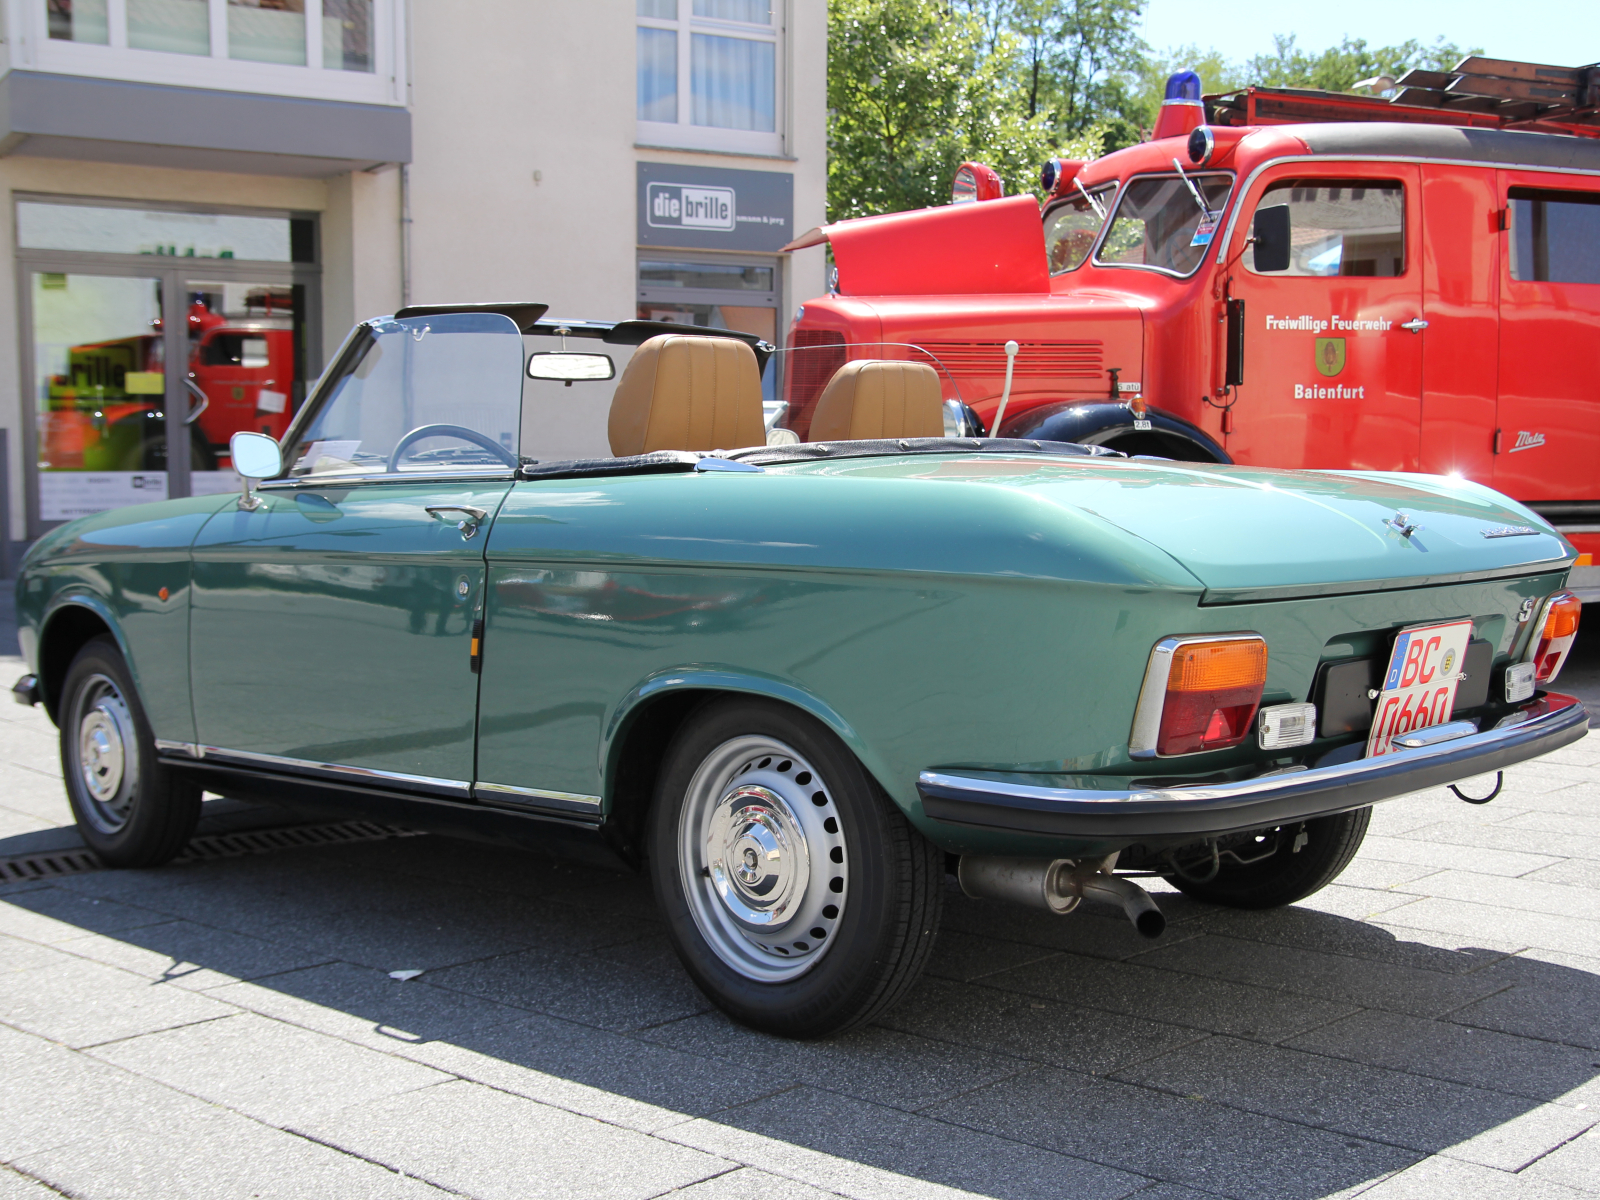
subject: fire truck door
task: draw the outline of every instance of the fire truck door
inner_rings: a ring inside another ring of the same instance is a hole
[[[1589,176],[1503,171],[1499,173],[1505,227],[1501,239],[1499,379],[1493,485],[1520,500],[1600,500],[1600,184]]]
[[[1422,269],[1418,258],[1420,206],[1417,169],[1408,165],[1298,164],[1265,174],[1246,197],[1235,245],[1254,228],[1276,231],[1278,262],[1262,239],[1246,247],[1231,275],[1231,296],[1244,302],[1243,377],[1236,393],[1228,449],[1237,462],[1290,467],[1416,470],[1418,458],[1422,362]]]

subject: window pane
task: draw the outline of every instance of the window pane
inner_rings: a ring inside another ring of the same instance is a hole
[[[309,222],[291,222],[289,218],[162,211],[21,201],[16,205],[18,245],[25,248],[285,262],[310,260],[293,254],[292,223],[309,226]]]
[[[694,0],[694,16],[765,25],[771,25],[771,0]]]
[[[1226,205],[1232,179],[1221,175],[1189,176],[1202,193],[1212,218],[1203,229],[1201,209],[1183,181],[1176,178],[1135,178],[1126,187],[1096,261],[1106,263],[1151,266],[1185,276],[1197,268],[1205,254],[1216,227],[1215,219]]]
[[[210,55],[209,9],[206,0],[127,0],[128,45],[132,48],[165,52],[201,55]]]
[[[677,0],[637,0],[637,16],[673,20],[677,20]]]
[[[775,46],[770,42],[697,34],[693,35],[691,51],[693,119],[695,125],[732,129],[769,132],[775,130]]]
[[[306,65],[304,0],[228,0],[228,40],[230,57],[235,59],[293,65]]]
[[[1600,284],[1600,194],[1543,191],[1517,188],[1511,190],[1512,229],[1513,235],[1512,276],[1513,280]]]
[[[109,32],[107,12],[107,0],[48,0],[48,34],[50,39],[99,44],[109,44]]]
[[[692,288],[770,292],[774,289],[773,268],[764,266],[702,263],[678,263],[651,261],[641,261],[639,265],[639,286],[654,288]]]
[[[1404,188],[1399,182],[1352,180],[1285,181],[1270,187],[1257,210],[1287,205],[1290,216],[1291,263],[1287,270],[1276,274],[1292,276],[1400,276],[1404,271]],[[1246,268],[1255,272],[1254,245],[1246,250],[1243,259]]]
[[[324,69],[370,72],[374,70],[373,53],[372,0],[322,0],[322,56]]]
[[[1081,194],[1051,211],[1045,222],[1045,238],[1049,271],[1053,275],[1065,274],[1084,262],[1104,222],[1102,212],[1109,209],[1114,197],[1114,186],[1099,188],[1091,194],[1100,206],[1098,210]]]
[[[677,34],[669,30],[640,27],[637,31],[637,93],[638,119],[671,123],[678,122],[677,85]]]

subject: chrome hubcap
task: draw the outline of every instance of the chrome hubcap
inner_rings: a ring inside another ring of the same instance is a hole
[[[805,973],[830,947],[848,894],[849,864],[837,810],[829,787],[806,760],[782,743],[766,737],[748,736],[729,740],[709,754],[690,783],[682,816],[679,841],[683,882],[695,921],[718,957],[745,977],[764,982],[779,982]]]
[[[103,832],[115,832],[125,825],[133,804],[137,757],[137,745],[131,713],[113,680],[97,674],[89,679],[80,691],[77,706],[76,770],[84,788],[88,820]]]

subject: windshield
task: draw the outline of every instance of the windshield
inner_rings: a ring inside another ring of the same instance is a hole
[[[1049,273],[1053,276],[1071,272],[1085,261],[1105,221],[1105,215],[1113,202],[1116,184],[1089,189],[1086,193],[1079,191],[1060,202],[1047,213],[1044,219],[1044,232]]]
[[[340,367],[340,374],[322,392],[324,397],[289,451],[289,476],[480,471],[501,473],[518,465],[523,360],[522,339],[514,321],[498,313],[457,313],[368,322]]]
[[[1188,175],[1188,182],[1177,176],[1149,176],[1133,179],[1124,189],[1108,232],[1095,259],[1101,265],[1148,267],[1184,277],[1198,268],[1217,228],[1231,189],[1232,177],[1226,174]],[[1203,197],[1208,212],[1203,213],[1195,191]]]

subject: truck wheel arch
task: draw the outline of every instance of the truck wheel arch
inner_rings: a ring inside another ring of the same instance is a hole
[[[1148,432],[1134,429],[1132,412],[1124,405],[1108,402],[1081,402],[1063,401],[1032,408],[1007,421],[1003,436],[1106,446],[1127,453],[1169,458],[1180,461],[1203,462],[1231,465],[1233,460],[1224,447],[1198,426],[1161,408],[1151,407],[1148,412],[1152,428]]]

